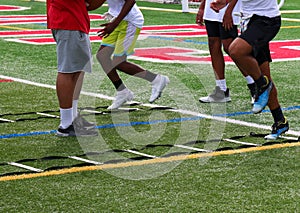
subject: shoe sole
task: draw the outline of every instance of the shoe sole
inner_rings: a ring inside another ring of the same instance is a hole
[[[199,101],[199,102],[204,103],[224,103],[231,102],[231,98],[226,98],[223,100],[210,100],[212,101],[207,100],[207,101],[200,98]]]
[[[279,135],[273,134],[268,135],[263,138],[266,140],[275,140],[281,135],[288,131],[289,129],[287,126],[286,129],[283,130]]]
[[[98,136],[98,133],[96,132],[93,134],[80,134],[76,135],[75,133],[75,135],[71,135],[66,133],[56,132],[56,133],[55,135],[59,137],[85,137]]]
[[[77,135],[71,135],[66,133],[56,132],[56,134],[55,135],[59,137],[74,137]]]
[[[131,93],[130,97],[126,99],[123,103],[116,107],[112,107],[112,105],[107,108],[109,110],[115,110],[122,106],[123,104],[129,101],[132,101],[134,99],[134,95],[131,91]]]

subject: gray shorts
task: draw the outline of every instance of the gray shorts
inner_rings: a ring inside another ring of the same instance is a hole
[[[60,30],[52,30],[52,33],[57,45],[56,49],[57,53],[58,72],[65,73],[72,73],[82,71],[91,72],[92,68],[92,59],[91,46],[90,42],[89,35],[80,31]]]

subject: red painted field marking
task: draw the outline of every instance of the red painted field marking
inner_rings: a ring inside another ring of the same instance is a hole
[[[205,51],[196,49],[192,49],[176,47],[170,46],[172,47],[161,47],[141,48],[137,48],[132,58],[139,60],[166,63],[203,63],[211,61],[210,56],[208,50]],[[271,55],[274,62],[279,61],[285,61],[300,60],[300,40],[289,40],[287,41],[272,41],[270,44]],[[225,62],[232,62],[229,56],[225,56]]]
[[[12,24],[16,25],[25,24],[36,24],[40,23],[46,24],[47,20],[47,19],[46,15],[0,15],[0,25],[12,25]],[[104,20],[104,19],[103,15],[97,14],[89,14],[90,19],[91,21],[95,21]]]
[[[133,58],[146,61],[172,63],[210,63],[211,59],[208,50],[204,50],[184,48],[175,47],[175,46],[173,47],[163,47],[141,48],[137,48]],[[157,37],[163,37],[178,38],[179,42],[181,38],[202,37],[207,36],[206,31],[204,26],[199,26],[195,24],[185,24],[183,25],[163,25],[143,26],[141,33],[141,37],[145,37],[150,36],[154,38]],[[55,43],[50,30],[46,29],[40,30],[23,30],[17,31],[13,30],[9,31],[0,31],[0,37],[7,38],[5,40],[22,43],[38,45],[55,44]],[[300,40],[291,40],[287,41],[274,41],[270,43],[271,54],[273,61],[279,61],[300,60]],[[0,17],[0,24],[7,25],[12,23],[16,24],[31,23],[46,23],[46,15],[4,15]],[[101,42],[101,38],[95,34],[100,28],[92,28],[90,31],[90,38],[91,42]],[[103,16],[96,14],[90,14],[91,21],[99,20],[103,20]],[[231,58],[225,55],[225,62],[232,62]]]
[[[13,82],[13,80],[9,79],[0,79],[0,83]]]
[[[17,11],[30,9],[31,8],[25,7],[23,7],[11,5],[0,5],[0,9],[1,13],[3,11]]]

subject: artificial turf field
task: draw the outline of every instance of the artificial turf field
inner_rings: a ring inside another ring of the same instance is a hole
[[[157,73],[168,75],[171,81],[160,99],[153,104],[148,104],[151,88],[147,82],[121,74],[126,84],[135,94],[135,100],[116,113],[105,110],[116,93],[95,59],[92,74],[86,76],[83,92],[79,105],[85,118],[97,123],[99,137],[71,138],[57,138],[55,132],[59,123],[58,103],[55,91],[56,69],[56,58],[55,45],[45,23],[45,3],[33,1],[1,0],[1,5],[27,6],[27,10],[3,11],[11,8],[0,6],[0,47],[1,51],[0,80],[0,190],[0,212],[300,212],[300,206],[300,144],[298,140],[300,133],[299,61],[300,57],[300,3],[296,0],[288,0],[282,8],[282,29],[271,44],[272,55],[274,61],[271,65],[273,79],[278,89],[280,103],[290,124],[290,131],[277,141],[264,141],[263,136],[269,133],[273,120],[268,108],[259,115],[250,114],[250,99],[245,80],[236,67],[227,57],[226,74],[227,84],[231,92],[232,103],[207,105],[199,103],[199,97],[207,95],[214,87],[214,78],[209,58],[207,39],[204,28],[195,27],[195,13],[180,13],[181,5],[162,4],[137,1],[145,17],[145,26],[137,43],[136,53],[129,60]],[[108,9],[104,7],[91,12],[91,35],[93,54],[97,51],[101,40],[96,35],[99,24],[103,22],[101,15]],[[164,8],[169,10],[157,10],[152,8]]]

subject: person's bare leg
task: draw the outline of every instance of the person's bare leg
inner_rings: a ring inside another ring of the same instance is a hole
[[[225,64],[222,49],[222,45],[221,41],[219,37],[209,37],[208,40],[209,47],[209,51],[211,56],[212,65],[214,72],[216,80],[221,80],[225,79],[224,68],[225,70]]]
[[[236,64],[240,69],[240,70],[246,74],[249,74],[254,80],[258,80],[261,76],[262,74],[259,66],[256,60],[252,55],[252,46],[249,44],[244,40],[240,38],[236,38],[231,44],[229,47],[229,50],[230,56]]]
[[[56,86],[56,90],[60,108],[71,108],[75,89],[77,80],[81,72],[78,72],[74,73],[58,73],[57,77]]]
[[[111,57],[114,51],[114,49],[113,47],[105,46],[100,46],[96,56],[105,73],[106,73],[109,79],[113,82],[117,82],[117,81],[121,80],[120,77],[116,71],[115,66],[113,65]]]

